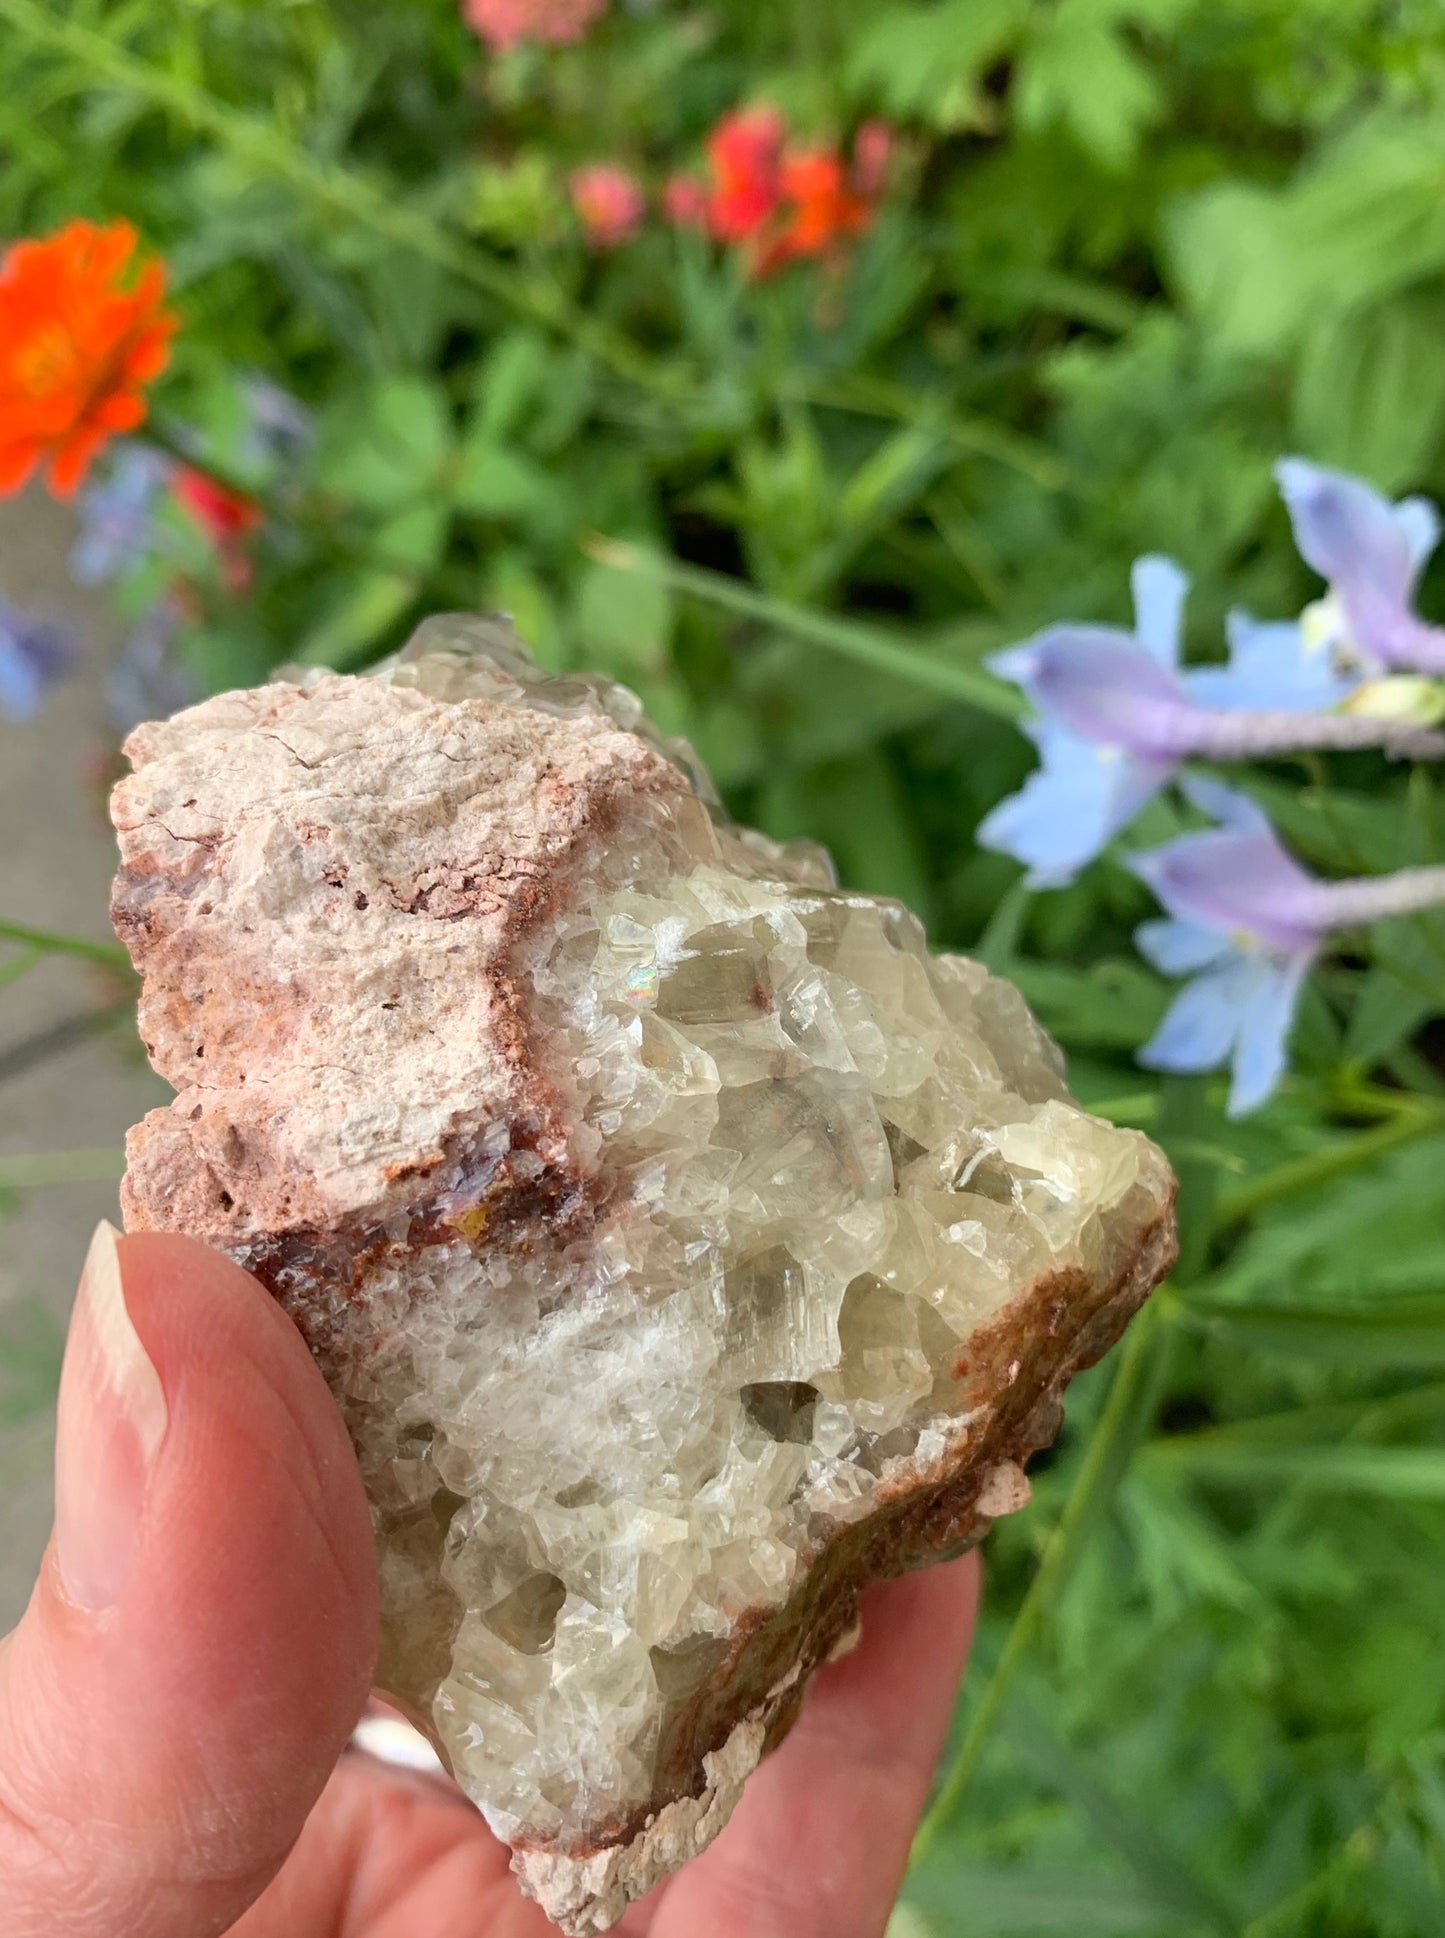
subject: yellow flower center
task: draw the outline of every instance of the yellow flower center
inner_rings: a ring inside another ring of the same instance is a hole
[[[17,352],[13,366],[24,388],[33,396],[42,398],[73,385],[79,373],[79,359],[71,335],[59,321],[52,321],[44,326]]]

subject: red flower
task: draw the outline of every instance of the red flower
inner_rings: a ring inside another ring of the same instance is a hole
[[[630,240],[639,232],[646,212],[646,199],[636,179],[626,169],[614,164],[596,164],[574,171],[569,184],[571,201],[589,242],[596,249],[612,249]]]
[[[668,219],[678,226],[706,230],[709,222],[709,194],[705,185],[693,177],[683,174],[672,176],[663,188],[662,208]]]
[[[761,254],[756,265],[756,274],[766,274],[793,259],[835,255],[844,241],[867,231],[874,218],[874,206],[853,190],[841,156],[836,147],[792,152],[784,159],[782,185],[788,212],[785,225]]]
[[[557,44],[574,43],[583,39],[590,26],[606,10],[607,0],[465,0],[464,10],[467,21],[494,51],[502,52],[527,40]]]
[[[216,548],[224,582],[232,591],[243,591],[252,578],[252,566],[243,540],[263,522],[263,512],[255,502],[205,473],[186,467],[178,471],[172,488],[176,499],[202,529]]]
[[[0,261],[0,496],[16,493],[44,460],[49,460],[49,485],[59,497],[73,496],[98,452],[113,434],[135,430],[147,416],[144,388],[164,370],[177,320],[164,309],[166,272],[159,260],[144,264],[130,289],[124,285],[138,237],[129,223],[117,222],[104,227],[76,220],[48,239],[17,242]]]
[[[781,196],[781,163],[786,130],[782,115],[767,107],[743,111],[724,118],[715,129],[707,146],[714,181],[706,210],[712,233],[723,241],[746,241],[756,237],[777,213]]]

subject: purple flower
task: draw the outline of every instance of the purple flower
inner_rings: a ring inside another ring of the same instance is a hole
[[[1393,669],[1445,675],[1445,631],[1421,621],[1412,608],[1419,576],[1440,535],[1440,517],[1430,501],[1416,496],[1393,504],[1361,480],[1315,466],[1300,458],[1287,458],[1275,467],[1301,556],[1328,582],[1328,595],[1302,614],[1301,627],[1316,652],[1327,654],[1339,670],[1369,677]]]
[[[1228,1113],[1233,1117],[1253,1109],[1273,1091],[1285,1068],[1287,1039],[1301,987],[1323,937],[1306,904],[1316,884],[1280,847],[1264,814],[1245,797],[1215,783],[1195,780],[1184,783],[1190,801],[1220,821],[1218,829],[1183,837],[1132,861],[1131,866],[1153,889],[1172,919],[1144,922],[1135,933],[1141,955],[1164,974],[1192,976],[1138,1057],[1148,1068],[1202,1072],[1229,1061],[1233,1071]]]
[[[96,585],[114,578],[153,544],[156,503],[173,469],[169,460],[146,445],[128,441],[120,446],[104,479],[85,488],[77,501],[83,529],[70,554],[71,575],[81,584]]]
[[[1175,674],[1187,577],[1173,561],[1152,555],[1135,562],[1131,577],[1136,616],[1135,632],[1099,626],[1054,626],[990,659],[990,670],[1022,687],[1042,717],[1024,727],[1039,749],[1041,764],[1020,792],[999,803],[979,826],[979,843],[1012,855],[1029,866],[1028,885],[1037,888],[1065,886],[1174,774],[1178,758],[1149,733],[1149,711],[1188,702]]]
[[[62,625],[29,615],[0,598],[0,709],[14,721],[27,721],[35,716],[47,691],[71,669],[78,656],[78,645],[73,633]]]
[[[1385,747],[1394,752],[1436,757],[1445,752],[1445,739],[1405,722],[1364,715],[1347,717],[1301,711],[1307,687],[1303,674],[1266,666],[1266,641],[1237,621],[1232,642],[1236,659],[1230,669],[1178,670],[1179,636],[1187,579],[1178,566],[1164,557],[1138,559],[1132,572],[1136,630],[1072,624],[1053,626],[988,661],[991,670],[1023,688],[1040,717],[1026,727],[1040,751],[1041,766],[1019,793],[1003,801],[980,823],[979,843],[1011,854],[1028,865],[1030,887],[1066,885],[1192,756],[1234,761],[1305,748]],[[1207,675],[1224,684],[1228,704],[1209,704]],[[1202,700],[1194,683],[1205,681]]]
[[[1132,859],[1130,866],[1152,888],[1171,918],[1144,922],[1135,933],[1140,953],[1163,974],[1191,976],[1138,1059],[1150,1068],[1198,1072],[1231,1063],[1230,1116],[1245,1114],[1271,1095],[1285,1069],[1287,1040],[1303,981],[1331,932],[1445,903],[1445,868],[1420,868],[1364,880],[1324,882],[1309,874],[1282,848],[1265,815],[1251,800],[1218,783],[1193,778],[1182,783],[1188,799],[1220,824]]]

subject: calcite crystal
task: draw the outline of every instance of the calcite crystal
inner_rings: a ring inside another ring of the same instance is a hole
[[[268,1285],[302,1328],[349,1423],[373,1509],[385,1611],[381,1680],[408,1703],[514,1856],[523,1883],[570,1934],[596,1932],[721,1828],[747,1774],[795,1713],[811,1671],[849,1633],[868,1580],[959,1552],[1027,1496],[1023,1461],[1056,1433],[1064,1383],[1110,1344],[1172,1259],[1171,1173],[1148,1140],[1085,1115],[1065,1091],[1060,1059],[1013,988],[962,957],[929,957],[918,922],[897,903],[839,889],[825,855],[728,824],[688,749],[659,741],[623,689],[541,676],[499,621],[433,620],[389,670],[227,694],[133,733],[113,808],[122,854],[113,918],[145,980],[140,1026],[154,1063],[178,1094],[132,1133],[123,1204],[130,1229],[183,1229],[223,1248]]]

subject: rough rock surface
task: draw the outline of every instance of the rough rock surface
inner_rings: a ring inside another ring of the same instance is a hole
[[[141,1033],[177,1097],[132,1133],[124,1201],[129,1228],[183,1229],[219,1245],[261,1277],[305,1331],[350,1425],[373,1506],[385,1604],[382,1679],[426,1722],[449,1765],[514,1851],[521,1879],[569,1933],[595,1932],[720,1830],[747,1774],[794,1714],[812,1670],[850,1631],[867,1580],[959,1552],[1027,1498],[1023,1462],[1055,1434],[1066,1381],[1107,1348],[1172,1260],[1172,1176],[1148,1140],[1090,1118],[1067,1097],[1058,1056],[1012,988],[963,958],[929,958],[918,923],[897,904],[839,891],[820,850],[778,846],[724,822],[686,749],[660,743],[620,688],[543,678],[495,621],[433,621],[389,672],[228,694],[134,733],[113,808],[122,854],[113,918],[145,979]]]

